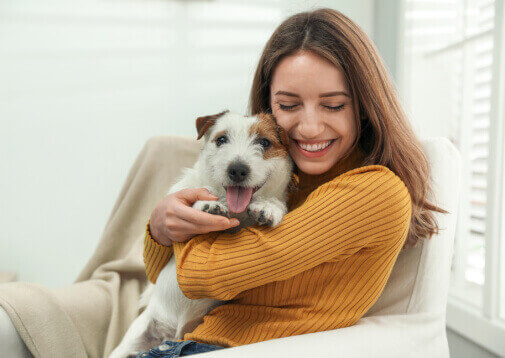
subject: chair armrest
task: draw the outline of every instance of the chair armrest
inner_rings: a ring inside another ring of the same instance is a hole
[[[344,357],[349,358],[390,357],[438,357],[449,358],[449,352],[447,343],[444,319],[439,316],[431,316],[424,314],[411,314],[407,315],[378,316],[362,318],[358,323],[350,327],[334,330],[281,338],[199,354],[199,358],[210,358],[235,357],[239,358],[266,357]]]

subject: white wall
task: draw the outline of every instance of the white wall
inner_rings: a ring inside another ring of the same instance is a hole
[[[130,166],[147,139],[156,134],[195,135],[194,121],[197,116],[216,113],[225,108],[245,112],[254,70],[264,44],[276,26],[292,12],[316,7],[333,6],[353,18],[373,37],[373,1],[313,1],[217,0],[213,1],[93,0],[80,1],[58,0],[3,0],[0,5],[0,174],[0,271],[16,271],[19,280],[36,282],[53,287],[70,284],[93,252]]]
[[[317,8],[326,7],[335,9],[345,14],[358,24],[372,39],[374,38],[375,4],[376,0],[307,0],[286,0],[284,2],[285,12],[286,16],[302,11],[312,10]]]
[[[451,357],[458,358],[498,358],[498,356],[492,353],[482,346],[478,345],[453,331],[447,328],[447,336],[449,344],[450,353]]]

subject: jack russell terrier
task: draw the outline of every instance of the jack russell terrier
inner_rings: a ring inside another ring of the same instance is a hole
[[[278,126],[272,114],[264,113],[246,117],[226,110],[218,114],[197,118],[196,125],[199,140],[204,135],[204,143],[194,168],[184,168],[183,173],[169,190],[167,195],[186,188],[205,188],[218,197],[218,201],[195,201],[193,208],[211,213],[239,219],[240,225],[230,228],[226,232],[234,233],[247,226],[256,224],[261,225],[277,226],[287,212],[287,198],[290,190],[294,188],[292,180],[293,162],[288,152],[288,136],[282,127]],[[117,348],[111,353],[110,358],[133,357],[140,352],[148,350],[160,344],[165,340],[174,340],[183,339],[185,333],[193,331],[203,320],[203,316],[219,305],[227,302],[214,299],[189,299],[183,294],[178,285],[174,254],[159,275],[155,285],[149,283],[139,302],[139,309],[147,307],[131,325]]]

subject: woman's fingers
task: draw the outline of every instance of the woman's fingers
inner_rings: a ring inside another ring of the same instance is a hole
[[[185,221],[190,222],[196,225],[209,227],[224,228],[228,228],[232,226],[232,222],[235,222],[236,219],[231,220],[225,217],[220,215],[216,215],[201,211],[187,206],[181,205],[177,211],[177,216]]]
[[[174,241],[186,241],[191,237],[198,234],[225,230],[238,225],[240,222],[236,218],[230,219],[220,215],[216,215],[201,211],[192,207],[193,203],[199,200],[217,200],[217,197],[213,195],[206,189],[202,188],[196,189],[184,189],[173,194],[170,203],[167,207],[165,224],[171,237]]]
[[[208,226],[197,224],[183,220],[184,219],[179,219],[177,226],[181,229],[179,229],[181,233],[192,233],[192,237],[199,234],[205,234],[211,232],[225,230],[231,227],[231,225],[214,225]]]
[[[177,197],[185,201],[190,205],[199,200],[216,200],[219,198],[218,197],[208,191],[207,189],[203,188],[198,188],[192,189],[194,188],[190,189],[184,189],[177,192]]]

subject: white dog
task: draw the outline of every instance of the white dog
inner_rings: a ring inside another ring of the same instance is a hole
[[[291,186],[293,163],[288,153],[288,137],[284,130],[276,124],[274,117],[270,114],[261,113],[255,116],[246,117],[226,111],[215,115],[200,117],[196,120],[198,139],[205,135],[205,141],[197,161],[193,168],[185,168],[180,178],[169,190],[168,194],[187,188],[205,188],[218,197],[218,201],[195,201],[193,208],[211,213],[239,219],[239,226],[226,230],[233,233],[244,227],[254,224],[277,226],[287,212],[287,196]],[[111,354],[109,358],[130,357],[159,345],[165,340],[174,340],[183,339],[185,333],[193,331],[202,321],[204,315],[217,306],[226,302],[213,299],[188,299],[178,287],[174,255],[160,273],[155,285],[150,284],[140,299],[139,309],[147,305],[145,309],[131,325],[120,344]]]

